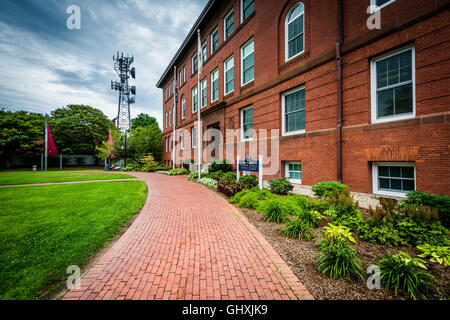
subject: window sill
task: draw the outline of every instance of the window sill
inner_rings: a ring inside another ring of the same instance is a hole
[[[241,91],[246,90],[249,88],[253,87],[254,85],[254,79],[250,81],[245,84],[241,84],[240,89],[241,87]]]
[[[372,124],[381,123],[391,122],[396,121],[411,119],[414,119],[415,117],[415,112],[411,114],[399,115],[398,117],[397,115],[393,116],[389,116],[377,119],[378,118],[373,118],[371,121]]]
[[[283,138],[285,136],[291,136],[305,134],[306,132],[306,130],[296,130],[298,131],[287,132],[283,132],[282,134]]]
[[[380,190],[376,190],[372,193],[376,196],[381,196],[396,197],[404,199],[408,198],[407,197],[407,193],[409,192],[400,192],[388,191]]]

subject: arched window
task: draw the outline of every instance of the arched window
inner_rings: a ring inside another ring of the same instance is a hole
[[[304,5],[300,2],[292,6],[286,17],[285,26],[285,60],[287,61],[302,53],[304,50]]]

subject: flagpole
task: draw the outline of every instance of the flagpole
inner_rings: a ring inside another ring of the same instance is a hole
[[[45,118],[45,156],[44,167],[45,171],[47,171],[48,165],[48,116],[46,113]]]
[[[197,129],[198,151],[198,177],[200,180],[201,176],[202,154],[201,135],[202,128],[201,123],[201,115],[200,108],[201,110],[200,100],[201,88],[200,79],[200,75],[202,68],[200,57],[201,53],[201,42],[200,31],[198,28],[197,32],[198,36],[198,55],[197,53],[198,61],[198,70],[197,75],[198,73],[197,92],[197,102],[198,124]]]
[[[175,169],[176,165],[176,152],[175,147],[176,149],[176,116],[177,90],[176,85],[177,87],[177,79],[176,74],[177,76],[177,70],[175,65],[174,68],[174,73],[173,90],[174,94],[173,121],[173,140],[172,138],[173,146],[173,169]]]

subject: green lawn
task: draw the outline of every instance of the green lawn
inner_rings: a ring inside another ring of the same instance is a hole
[[[65,182],[82,181],[97,180],[120,179],[126,179],[135,178],[134,176],[116,173],[107,173],[96,171],[90,171],[84,170],[82,171],[59,171],[37,172],[0,172],[0,185],[16,185],[27,184],[46,183]]]
[[[22,187],[0,188],[0,299],[36,299],[44,292],[55,288],[68,278],[67,267],[71,265],[77,265],[81,267],[90,256],[118,234],[120,228],[140,210],[146,199],[146,184],[141,181],[119,181],[113,182],[71,184],[33,187]]]

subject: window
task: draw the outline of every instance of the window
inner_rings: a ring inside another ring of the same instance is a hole
[[[372,13],[394,2],[396,0],[372,0],[370,1],[371,7],[375,7],[374,6],[377,8],[374,10],[372,8],[371,13]]]
[[[232,55],[231,57],[227,59],[224,63],[224,95],[231,93],[234,89],[234,58]]]
[[[392,196],[406,196],[406,193],[415,189],[415,164],[406,162],[376,162],[372,164],[373,186],[373,193]]]
[[[168,152],[168,140],[166,136],[165,141],[165,152]]]
[[[371,89],[372,107],[372,123],[398,120],[415,117],[415,81],[414,48],[410,47],[373,60],[371,64]]]
[[[254,80],[254,41],[252,38],[251,40],[247,42],[244,46],[241,47],[241,85],[244,85]]]
[[[192,89],[192,113],[198,112],[197,111],[197,104],[198,100],[197,95],[197,86]]]
[[[192,148],[196,148],[197,146],[196,128],[195,125],[194,128],[193,126],[191,130],[192,144]]]
[[[298,1],[289,11],[286,17],[285,28],[285,60],[287,61],[301,54],[304,50],[304,7],[302,3]]]
[[[186,66],[184,66],[183,71],[183,83],[187,82],[186,81]]]
[[[197,58],[197,54],[194,54],[192,57],[192,73],[193,75],[196,71],[197,73],[197,62],[198,64]]]
[[[202,108],[206,107],[207,103],[207,80],[206,78],[201,81],[201,108]]]
[[[217,67],[211,74],[211,102],[218,100],[219,96],[219,70]]]
[[[254,4],[253,0],[241,0],[241,23],[251,15],[254,11]]]
[[[169,126],[172,125],[172,109],[169,109]]]
[[[218,27],[216,27],[216,28],[211,34],[211,54],[213,54],[217,49],[219,45],[219,36]]]
[[[182,98],[182,118],[184,119],[186,116],[186,103],[184,95]]]
[[[207,57],[207,50],[206,41],[205,41],[202,46],[201,51],[202,49],[201,53],[202,63],[204,63],[206,61]]]
[[[181,150],[184,150],[184,131],[181,131],[180,134],[180,146]]]
[[[300,87],[302,88],[297,88],[282,95],[282,125],[283,135],[297,134],[305,132],[305,87]]]
[[[285,165],[285,176],[290,182],[295,183],[301,184],[301,162],[286,162]]]
[[[165,101],[167,101],[168,95],[168,88],[165,88],[164,92],[165,90]]]
[[[181,88],[182,82],[182,71],[180,71],[179,74],[179,85]]]
[[[167,129],[168,125],[168,113],[166,110],[165,117],[165,126]]]
[[[243,109],[241,109],[241,140],[244,141],[248,140],[252,140],[253,136],[253,108],[254,107],[250,106]]]
[[[225,16],[224,21],[224,40],[225,40],[233,33],[234,29],[234,14],[233,9]]]

